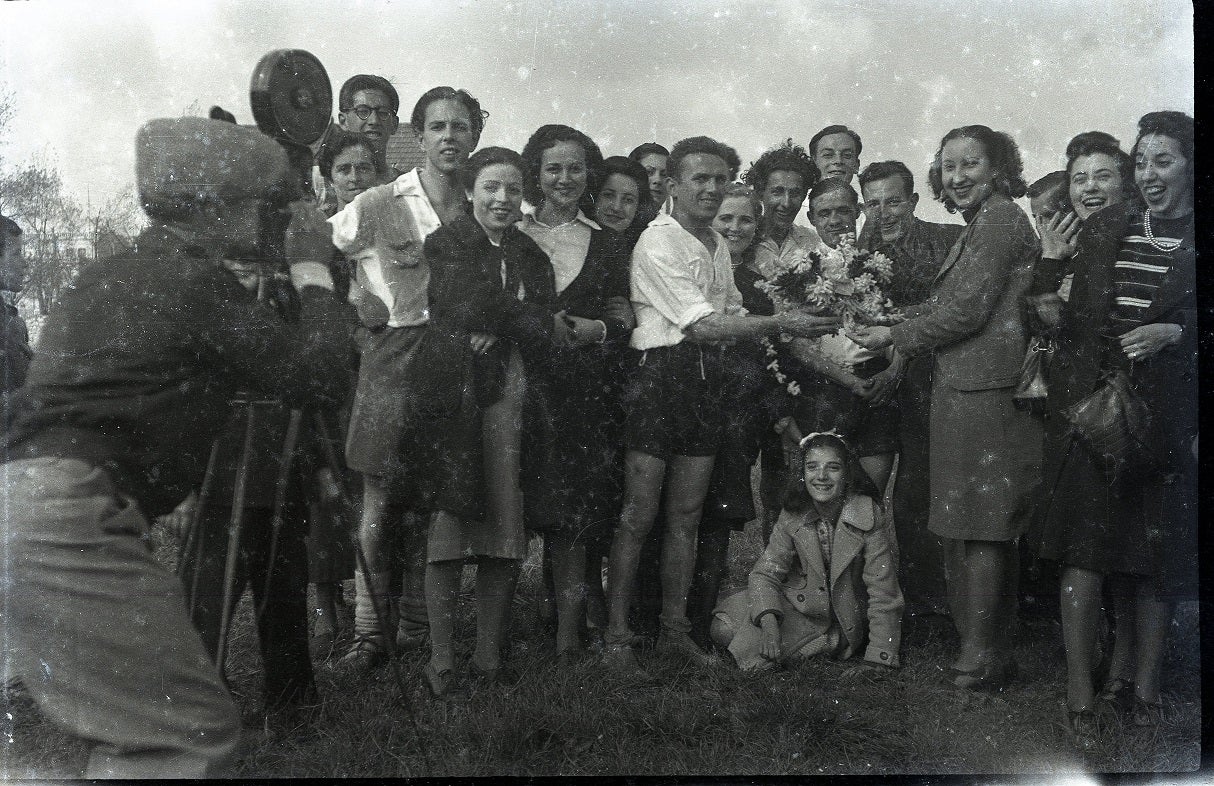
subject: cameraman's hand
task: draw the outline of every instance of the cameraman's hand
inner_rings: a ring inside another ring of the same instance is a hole
[[[803,311],[791,311],[780,315],[778,319],[782,331],[802,338],[814,338],[833,333],[841,328],[841,319],[836,316],[820,316],[807,313]]]
[[[332,231],[323,214],[311,201],[300,200],[291,204],[292,217],[285,234],[284,249],[286,260],[289,265],[292,282],[298,291],[307,286],[318,286],[332,291],[333,285],[327,262],[333,252]]]
[[[191,490],[189,495],[170,513],[163,517],[163,522],[173,537],[180,541],[186,539],[197,505],[197,494]]]
[[[474,354],[483,354],[496,344],[497,338],[494,334],[480,332],[473,332],[470,336],[470,343]]]

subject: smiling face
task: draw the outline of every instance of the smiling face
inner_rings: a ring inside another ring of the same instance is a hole
[[[342,150],[333,160],[331,177],[339,205],[343,207],[351,202],[360,193],[379,182],[379,176],[373,154],[363,145],[353,145]]]
[[[846,493],[846,472],[844,459],[835,448],[823,446],[818,446],[809,450],[805,457],[803,478],[809,495],[819,505],[831,503],[842,499]]]
[[[516,221],[519,215],[523,196],[523,175],[515,165],[502,163],[486,166],[477,174],[472,191],[467,195],[472,204],[474,218],[494,241],[499,240],[504,230]]]
[[[365,134],[381,145],[396,132],[399,120],[392,108],[388,96],[381,90],[371,89],[357,91],[352,98],[351,109],[338,114],[338,124],[346,131]],[[359,117],[355,110],[364,111],[370,110],[366,119]]]
[[[1123,182],[1116,158],[1106,153],[1095,153],[1077,157],[1069,166],[1069,196],[1076,213],[1082,221],[1087,219],[1090,215],[1103,207],[1123,201]]]
[[[941,152],[941,176],[946,194],[962,211],[974,210],[981,205],[994,190],[996,172],[991,163],[988,153],[979,141],[969,138],[957,138],[947,141]]]
[[[771,173],[761,194],[763,209],[772,227],[780,231],[787,231],[792,225],[805,200],[808,190],[801,173],[785,170],[780,170]]]
[[[640,194],[637,182],[631,178],[618,173],[613,173],[606,179],[595,203],[595,217],[599,223],[617,232],[625,232],[634,220],[639,202]]]
[[[859,156],[855,139],[848,133],[837,133],[824,136],[816,144],[813,159],[823,177],[839,177],[849,183],[859,169]]]
[[[900,176],[895,175],[883,179],[871,181],[862,187],[866,218],[878,228],[883,242],[893,243],[908,232],[912,222],[919,195],[912,193],[908,194],[905,179]]]
[[[560,210],[575,211],[587,187],[588,172],[585,151],[578,143],[571,141],[561,141],[543,151],[541,158],[540,175],[540,187],[545,203],[551,207]]]
[[[422,131],[417,136],[418,143],[425,153],[427,161],[426,166],[431,167],[444,174],[453,174],[463,166],[479,141],[479,136],[475,131],[468,109],[463,103],[455,99],[438,99],[427,104]]]
[[[858,206],[850,194],[843,190],[833,190],[813,198],[809,213],[810,220],[823,242],[832,248],[837,246],[843,234],[855,235],[858,216]]]
[[[1140,139],[1135,148],[1135,182],[1147,206],[1153,214],[1163,218],[1179,218],[1193,211],[1193,173],[1192,162],[1186,159],[1177,140],[1158,134],[1149,134]]]
[[[671,195],[675,198],[674,215],[681,224],[704,227],[709,226],[716,215],[721,204],[723,190],[731,180],[727,163],[719,156],[708,153],[693,153],[682,158],[678,172],[667,174],[667,187]]]
[[[667,170],[666,172],[667,156],[656,153],[651,153],[641,158],[639,162],[645,169],[648,175],[650,191],[655,205],[661,206],[665,202],[667,195],[666,182]]]
[[[757,221],[752,200],[744,196],[731,196],[723,200],[711,226],[726,238],[733,263],[739,263],[743,252],[750,246],[754,239],[757,227]]]

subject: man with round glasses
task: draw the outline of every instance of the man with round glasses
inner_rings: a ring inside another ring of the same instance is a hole
[[[398,125],[399,96],[396,90],[386,78],[375,75],[360,74],[352,77],[343,84],[339,92],[338,126],[347,131],[364,134],[380,147],[381,152],[386,150],[388,139],[396,132]]]

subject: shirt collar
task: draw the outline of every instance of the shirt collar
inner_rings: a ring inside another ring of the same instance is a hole
[[[521,211],[523,215],[522,222],[529,226],[536,226],[547,229],[554,229],[551,226],[539,221],[536,217],[537,208],[529,203],[525,203],[522,207]],[[589,219],[580,208],[574,220],[579,222],[594,230],[600,230],[602,227],[594,221]]]
[[[423,187],[420,181],[420,168],[415,168],[399,176],[393,183],[393,190],[394,196],[409,196],[427,198]]]

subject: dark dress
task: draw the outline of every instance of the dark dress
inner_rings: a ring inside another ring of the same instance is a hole
[[[631,332],[622,322],[604,316],[608,298],[629,296],[629,248],[626,239],[609,230],[593,230],[586,257],[579,273],[556,298],[555,310],[579,317],[602,320],[608,329],[605,342],[581,347],[554,347],[530,384],[524,423],[523,484],[526,528],[543,532],[572,528],[589,541],[609,546],[612,530],[620,512],[623,480],[621,380],[615,360]]]
[[[1031,537],[1040,557],[1104,573],[1125,573],[1154,578],[1158,596],[1171,599],[1196,597],[1197,463],[1192,451],[1197,432],[1195,251],[1192,224],[1152,219],[1157,237],[1182,239],[1181,245],[1168,253],[1152,249],[1143,241],[1142,210],[1125,202],[1098,212],[1085,222],[1080,238],[1070,300],[1063,310],[1051,372],[1047,416],[1055,450],[1047,451],[1043,494],[1035,516]],[[1121,368],[1129,372],[1133,388],[1151,411],[1154,442],[1149,448],[1158,466],[1154,470],[1125,472],[1113,477],[1094,463],[1086,447],[1067,432],[1062,411],[1101,387],[1103,370]],[[1114,338],[1131,326],[1114,322],[1118,258],[1142,260],[1167,268],[1139,320],[1146,323],[1174,323],[1183,326],[1181,343],[1166,348],[1148,360],[1130,364]],[[1055,260],[1043,260],[1033,290],[1046,293],[1062,274]]]
[[[463,519],[480,520],[485,512],[481,410],[503,398],[512,352],[517,349],[529,378],[539,378],[539,370],[552,350],[551,334],[555,300],[554,276],[546,256],[530,237],[513,227],[506,228],[499,246],[494,246],[472,217],[461,217],[433,232],[425,241],[425,257],[431,269],[428,293],[431,319],[414,364],[413,407],[431,419],[429,444],[435,453],[427,462],[433,509],[449,512]],[[482,354],[473,354],[469,340],[472,332],[490,333],[498,338],[493,347]],[[506,283],[501,280],[504,262]]]

